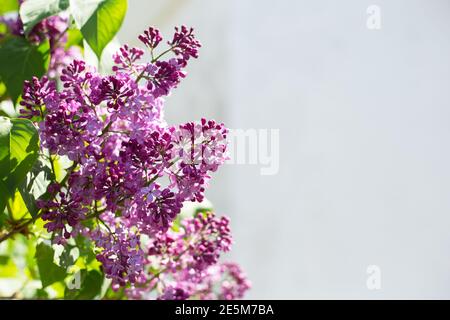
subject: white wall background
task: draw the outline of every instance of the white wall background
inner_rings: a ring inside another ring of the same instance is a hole
[[[292,0],[130,0],[128,14],[120,35],[120,41],[138,45],[136,36],[150,25],[159,26],[168,37],[174,25],[185,24],[194,26],[203,44],[200,59],[190,64],[188,77],[167,101],[166,113],[169,121],[179,123],[204,116],[223,121],[231,128],[280,128],[280,170],[276,176],[261,176],[259,166],[227,165],[217,174],[207,194],[219,211],[231,216],[236,246],[229,258],[237,261],[244,267],[253,283],[249,298],[450,298],[450,0],[347,0],[343,1],[323,0],[308,1]],[[368,290],[366,268],[373,263],[382,269],[382,289],[377,291]],[[381,8],[382,30],[368,30],[366,8],[373,3]]]

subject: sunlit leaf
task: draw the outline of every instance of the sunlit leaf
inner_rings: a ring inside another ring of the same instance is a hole
[[[83,36],[80,30],[76,29],[69,29],[67,32],[67,41],[65,45],[66,50],[67,49],[73,46],[82,46],[83,42]]]
[[[18,272],[18,269],[16,265],[12,259],[8,259],[6,263],[0,265],[0,278],[12,278],[16,276]]]
[[[26,204],[19,190],[16,190],[16,191],[13,196],[9,199],[8,200],[8,209],[10,210],[11,218],[16,221],[21,220],[27,218],[31,218],[31,213],[30,213]]]
[[[69,5],[69,0],[27,0],[20,6],[20,15],[23,25],[25,34],[29,34],[33,27],[44,19],[59,13],[67,9]]]
[[[44,288],[56,282],[63,281],[66,276],[66,270],[54,263],[54,251],[52,247],[42,242],[36,246],[36,253],[35,255],[37,262],[40,278],[42,283],[42,287]]]
[[[49,42],[45,41],[41,44],[37,46],[33,45],[23,37],[10,37],[0,45],[0,69],[0,77],[6,86],[9,95],[15,104],[22,91],[24,80],[30,80],[33,76],[40,77],[46,73],[50,57]]]
[[[29,120],[23,119],[11,119],[0,116],[0,208],[0,212],[3,212],[5,206],[9,200],[11,205],[21,207],[20,200],[16,205],[16,190],[25,178],[27,174],[33,166],[38,156],[39,145],[37,130]]]
[[[2,15],[9,12],[13,12],[18,10],[18,0],[1,0],[0,11],[0,15]]]
[[[38,156],[39,147],[38,134],[37,130],[30,120],[23,119],[9,119],[13,125],[10,132],[10,163],[8,185],[11,189],[17,187],[31,169]]]
[[[127,0],[70,0],[70,10],[74,19],[84,38],[100,60],[100,58],[103,50],[110,41],[112,40],[119,30],[121,26],[125,16],[127,8]]]

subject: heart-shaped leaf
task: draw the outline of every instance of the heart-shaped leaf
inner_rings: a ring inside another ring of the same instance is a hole
[[[3,212],[7,200],[14,197],[17,188],[22,182],[33,166],[38,156],[39,146],[38,133],[32,122],[26,119],[12,119],[0,116],[0,189],[5,192],[0,192],[0,212]]]
[[[37,261],[40,277],[42,283],[42,287],[44,288],[56,282],[63,281],[67,274],[65,269],[57,265],[54,261],[54,249],[42,242],[36,246],[36,252],[35,257]]]
[[[73,17],[84,38],[100,60],[101,55],[103,50],[106,46],[114,37],[119,30],[121,26],[125,16],[127,8],[127,0],[70,0],[70,10]]]

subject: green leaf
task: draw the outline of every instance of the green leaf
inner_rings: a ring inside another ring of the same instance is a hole
[[[38,156],[39,146],[37,129],[28,119],[11,119],[4,117],[0,117],[0,179],[3,179],[12,193],[23,180],[32,167]]]
[[[103,50],[106,46],[114,37],[119,30],[124,19],[127,9],[127,0],[70,0],[70,9],[73,17],[84,38],[100,60],[101,55]]]
[[[73,46],[78,46],[82,47],[83,43],[83,35],[82,35],[80,30],[76,29],[69,29],[67,32],[67,41],[65,45],[65,49],[67,49]]]
[[[6,182],[1,179],[1,176],[6,175],[7,171],[9,174],[9,134],[11,130],[12,125],[8,118],[0,117],[0,215],[2,215],[9,197],[11,196],[6,185]]]
[[[59,262],[60,266],[65,267],[63,268],[68,268],[74,265],[75,261],[71,252],[70,248],[65,248],[59,257]]]
[[[66,177],[68,169],[73,165],[73,162],[66,156],[62,156],[56,155],[58,156],[52,156],[55,173],[55,177],[57,182],[61,182]]]
[[[5,206],[9,198],[14,203],[14,197],[17,189],[33,166],[38,156],[39,146],[38,137],[38,133],[32,122],[26,119],[11,119],[0,116],[0,212],[3,212]]]
[[[48,159],[41,155],[34,164],[31,170],[26,177],[18,187],[23,200],[28,210],[33,218],[37,215],[39,210],[36,204],[36,200],[40,197],[46,192],[47,188],[53,177],[53,174],[51,170],[51,165]]]
[[[18,187],[21,196],[28,210],[33,218],[37,216],[39,210],[36,204],[36,199],[41,198],[46,193],[48,185],[54,180],[61,182],[67,174],[67,169],[72,166],[72,161],[65,156],[52,156],[55,173],[52,172],[52,166],[48,158],[48,157],[41,155],[35,163],[32,168],[28,173],[26,177]]]
[[[10,153],[9,149],[10,145],[10,139],[9,137],[12,124],[8,118],[4,117],[0,117],[0,215],[2,215],[4,211],[7,201],[12,195],[9,191],[5,181],[3,179],[9,171],[10,157]]]
[[[39,280],[39,274],[35,257],[36,249],[36,238],[34,237],[30,237],[22,236],[24,237],[19,237],[14,240],[17,241],[17,239],[22,239],[23,243],[26,247],[25,253],[24,256],[24,262],[26,266],[25,270],[24,271],[29,278]]]
[[[56,282],[63,281],[66,276],[66,270],[59,266],[54,263],[54,251],[52,247],[45,244],[42,242],[36,246],[36,252],[35,257],[37,261],[38,268],[40,277],[42,284],[42,289]]]
[[[20,184],[32,167],[38,156],[39,148],[39,142],[38,131],[31,121],[24,119],[9,119],[13,125],[10,134],[10,173],[8,181],[9,183],[9,187],[15,189]]]
[[[44,19],[59,13],[67,9],[69,5],[69,0],[27,0],[21,5],[20,10],[20,16],[23,23],[24,29],[25,34],[28,35],[35,25]]]
[[[75,289],[71,290],[66,287],[65,291],[64,298],[74,300],[74,299],[85,300],[89,300],[95,298],[101,291],[104,278],[103,274],[97,270],[92,270],[88,271],[85,269],[79,271],[80,273],[80,279],[81,285],[79,289]]]
[[[18,269],[18,268],[14,262],[13,259],[8,259],[8,261],[0,266],[0,278],[12,278],[16,277],[19,270]]]
[[[9,259],[10,259],[9,256],[5,255],[0,255],[0,265],[4,265],[8,263]]]
[[[0,15],[2,15],[9,12],[17,11],[19,6],[18,5],[18,0],[1,0],[0,13]]]
[[[0,100],[5,100],[4,99],[5,94],[6,96],[6,87],[4,83],[2,81],[1,83],[1,78],[0,81]],[[2,110],[0,112],[2,113],[6,110],[3,110],[3,105],[0,109]],[[1,23],[0,26],[0,33],[4,32],[3,31],[2,29],[1,31]],[[4,101],[2,101],[3,104]]]
[[[39,209],[37,206],[36,201],[37,198],[33,195],[33,192],[29,190],[30,186],[27,186],[27,182],[22,182],[20,186],[19,187],[19,191],[23,201],[27,209],[31,216],[31,217],[35,218],[38,215]]]
[[[3,197],[0,197],[0,208],[2,205],[3,209],[1,212],[0,210],[0,229],[4,228],[3,227],[6,223],[8,216],[7,218],[7,214],[4,210],[6,204],[6,202]],[[1,188],[0,191],[1,192],[2,192]]]
[[[48,299],[49,297],[48,293],[43,289],[36,289],[35,296],[38,299]]]
[[[31,214],[28,209],[26,204],[19,190],[16,190],[13,196],[9,199],[8,198],[7,207],[11,218],[15,221],[20,221],[20,220],[32,218]]]
[[[10,133],[13,125],[10,120],[10,119],[6,117],[0,116],[0,178],[4,177],[9,174],[10,164]]]
[[[91,241],[87,238],[83,236],[79,235],[75,237],[75,241],[76,245],[79,250],[80,254],[80,257],[83,257],[85,264],[88,264],[95,260],[96,260],[96,256],[93,250]]]
[[[30,80],[33,76],[40,77],[46,73],[50,57],[49,52],[49,44],[47,40],[38,46],[31,45],[24,37],[11,37],[0,44],[0,77],[6,86],[9,95],[15,104],[22,91],[24,80]]]

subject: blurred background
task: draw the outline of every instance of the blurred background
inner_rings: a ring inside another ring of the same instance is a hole
[[[137,35],[150,25],[159,26],[168,39],[174,26],[184,24],[194,27],[203,45],[199,58],[190,64],[187,78],[166,102],[166,118],[172,124],[204,117],[215,119],[234,129],[279,129],[279,171],[273,175],[261,175],[261,165],[226,164],[213,178],[206,196],[214,203],[217,212],[231,216],[235,242],[233,251],[227,258],[239,262],[254,285],[247,297],[256,299],[351,298],[371,299],[388,298],[450,298],[450,0],[380,0],[376,1],[354,0],[294,0],[154,0],[148,1],[130,0],[128,13],[119,37],[121,42],[139,46]],[[372,288],[366,284],[371,275],[366,268],[375,264],[381,287]]]

